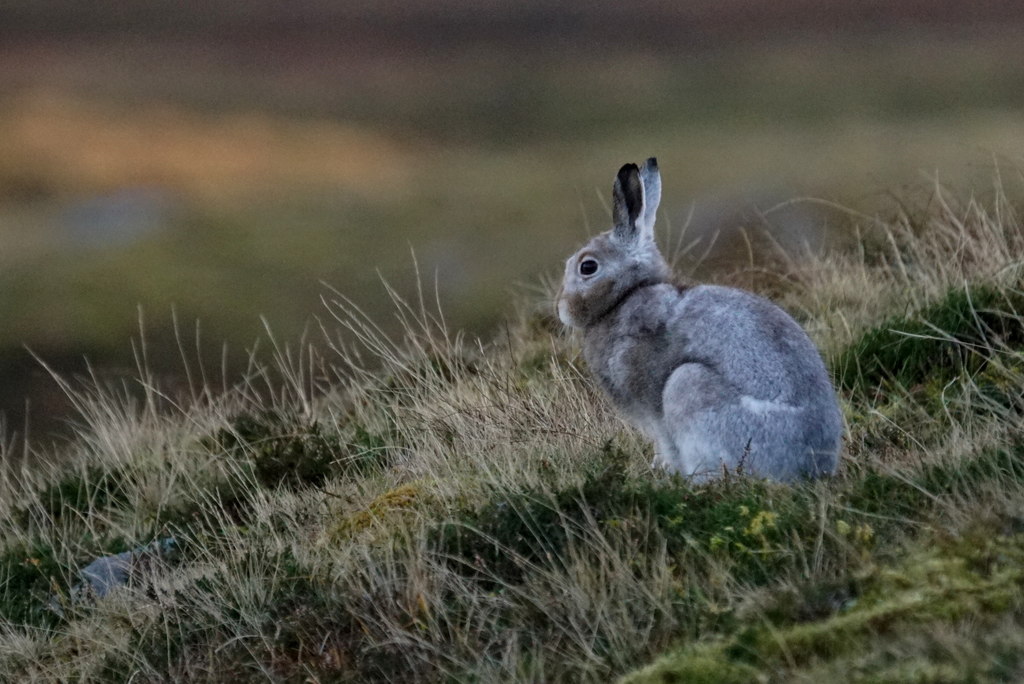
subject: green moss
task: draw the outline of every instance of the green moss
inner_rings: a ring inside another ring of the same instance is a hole
[[[422,487],[416,483],[409,483],[386,492],[373,500],[366,508],[344,518],[331,528],[329,534],[332,539],[339,540],[345,539],[356,533],[369,527],[373,522],[412,508],[416,505],[418,499],[422,499]]]
[[[837,613],[824,619],[787,625],[767,623],[750,625],[729,639],[693,646],[663,659],[623,680],[631,683],[685,681],[698,666],[707,672],[740,673],[750,682],[770,674],[775,677],[832,660],[855,659],[858,654],[871,653],[878,638],[927,631],[937,624],[953,624],[959,621],[985,622],[1020,609],[1024,603],[1024,534],[994,535],[991,528],[981,528],[953,540],[933,539],[931,545],[906,556],[898,565],[876,569],[868,580],[861,596]],[[861,681],[891,681],[897,671],[906,677],[913,662],[894,669],[891,664],[875,663],[876,673],[862,672]],[[945,681],[940,678],[951,673],[949,667],[917,666],[915,678],[902,681]]]
[[[889,667],[882,668],[878,671],[865,674],[852,679],[860,684],[956,684],[961,682],[973,680],[963,668],[952,664],[937,664],[928,662],[918,658],[914,658],[907,662],[902,662]]]
[[[46,607],[53,590],[64,585],[64,579],[69,573],[55,557],[55,549],[42,543],[17,544],[5,550],[0,558],[0,618],[12,624],[28,624],[40,626],[52,626],[59,621],[58,616]]]
[[[713,648],[696,648],[688,652],[671,654],[663,657],[651,665],[622,679],[622,684],[753,684],[760,681],[758,669],[745,664],[724,661]]]
[[[952,289],[943,299],[912,314],[893,317],[866,332],[837,357],[835,365],[840,386],[848,391],[869,396],[891,385],[913,388],[925,385],[939,387],[962,374],[975,375],[986,368],[1002,344],[1018,350],[1024,346],[1024,329],[1017,314],[1024,311],[1024,292],[987,285]]]

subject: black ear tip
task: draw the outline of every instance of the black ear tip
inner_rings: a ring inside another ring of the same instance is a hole
[[[657,170],[658,166],[657,158],[652,156],[647,159],[645,163],[646,168],[653,170]]]
[[[621,167],[617,174],[617,178],[624,184],[626,184],[630,177],[635,174],[639,175],[639,170],[636,164],[632,163],[627,163]]]

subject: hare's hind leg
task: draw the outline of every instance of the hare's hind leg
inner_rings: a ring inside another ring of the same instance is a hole
[[[787,481],[809,476],[817,477],[834,471],[839,444],[839,414],[810,413],[803,407],[738,395],[711,367],[698,364],[685,364],[674,371],[666,384],[663,397],[665,427],[671,431],[678,456],[675,469],[697,481],[705,481],[720,477],[726,472]]]
[[[710,367],[700,363],[688,363],[680,366],[670,375],[663,392],[663,429],[671,443],[674,462],[669,465],[671,469],[699,481],[704,481],[720,477],[726,469],[734,469],[741,454],[733,454],[730,445],[736,436],[723,429],[728,420],[723,420],[722,412],[731,413],[736,401],[727,383]]]

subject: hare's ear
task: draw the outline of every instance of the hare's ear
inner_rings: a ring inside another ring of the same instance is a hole
[[[644,204],[643,215],[638,222],[639,231],[647,238],[653,239],[654,235],[653,231],[656,218],[656,212],[660,203],[661,193],[661,180],[656,157],[650,157],[641,165],[639,172],[644,194]]]
[[[613,235],[617,238],[624,241],[633,241],[638,235],[638,222],[644,214],[644,190],[638,167],[633,163],[623,165],[617,175],[613,188],[613,212],[614,226]]]

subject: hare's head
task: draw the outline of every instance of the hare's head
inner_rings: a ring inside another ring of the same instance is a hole
[[[638,287],[666,281],[670,275],[669,268],[656,246],[653,229],[661,192],[661,182],[656,159],[652,157],[641,165],[626,164],[618,172],[613,188],[613,228],[593,238],[567,260],[562,286],[557,298],[557,313],[563,324],[574,327],[587,327],[601,318]]]

